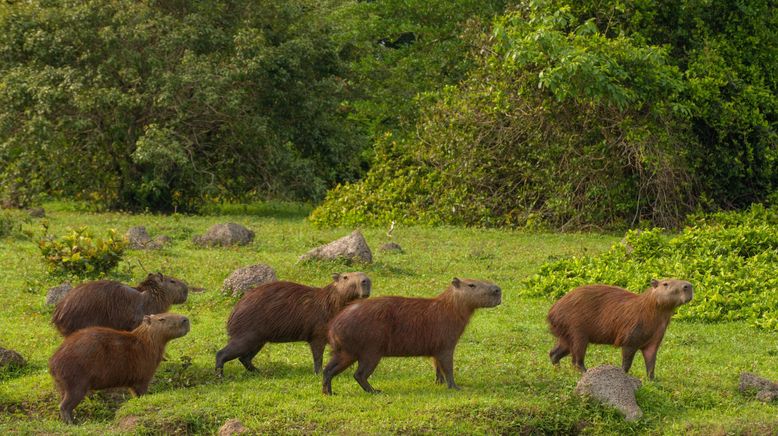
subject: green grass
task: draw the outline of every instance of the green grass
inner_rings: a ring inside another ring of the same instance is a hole
[[[546,355],[553,342],[543,319],[552,301],[517,297],[522,282],[551,256],[604,252],[618,237],[598,234],[532,234],[510,231],[452,228],[397,227],[393,239],[404,247],[405,254],[383,254],[376,247],[389,240],[381,228],[363,231],[374,252],[375,263],[366,267],[336,263],[297,263],[298,256],[314,246],[347,234],[351,229],[317,229],[304,221],[305,207],[230,207],[218,216],[163,216],[84,212],[66,204],[50,204],[47,209],[51,232],[60,235],[69,227],[86,225],[100,234],[112,227],[124,232],[131,225],[145,225],[152,235],[166,233],[175,239],[172,247],[156,252],[128,251],[113,277],[136,284],[146,274],[139,265],[187,280],[192,285],[206,288],[172,310],[189,316],[193,324],[189,335],[171,342],[148,395],[134,399],[123,393],[92,395],[75,409],[76,426],[70,427],[58,421],[58,398],[47,370],[47,360],[62,340],[50,324],[51,309],[44,305],[46,289],[60,282],[48,274],[34,241],[18,237],[0,239],[0,346],[20,351],[29,361],[27,368],[0,372],[0,433],[122,433],[121,421],[132,416],[139,417],[134,432],[213,433],[227,418],[236,418],[259,433],[423,433],[672,433],[774,433],[778,427],[778,407],[743,397],[736,391],[739,372],[752,371],[778,379],[778,341],[775,333],[754,330],[744,322],[716,324],[672,322],[658,356],[656,382],[646,381],[641,357],[636,358],[632,373],[645,381],[637,396],[645,417],[634,423],[624,423],[616,412],[571,395],[579,375],[571,369],[569,357],[558,370],[551,366]],[[455,353],[455,374],[462,391],[451,391],[435,384],[431,363],[424,358],[383,359],[370,381],[383,394],[366,395],[352,378],[355,366],[333,380],[334,397],[321,395],[321,379],[313,374],[307,343],[268,344],[254,360],[260,371],[249,375],[237,361],[227,363],[223,380],[213,377],[214,355],[226,342],[225,321],[236,300],[220,292],[221,282],[234,269],[261,261],[272,265],[281,279],[324,285],[336,271],[363,270],[373,278],[374,295],[432,296],[443,290],[454,276],[490,279],[504,288],[504,304],[476,312]],[[256,240],[245,248],[197,249],[189,240],[215,222],[236,221],[255,230]],[[587,365],[620,364],[620,351],[608,346],[591,346],[587,358]],[[41,233],[39,222],[23,227]]]

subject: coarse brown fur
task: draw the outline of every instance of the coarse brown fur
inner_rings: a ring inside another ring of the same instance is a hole
[[[453,358],[454,350],[474,311],[482,307],[493,307],[501,303],[502,290],[490,282],[455,278],[447,290],[434,298],[383,297],[352,303],[331,321],[329,331],[329,342],[332,348],[332,358],[324,369],[323,394],[332,394],[331,380],[355,361],[359,363],[354,377],[366,392],[376,392],[367,380],[383,356],[429,356],[433,358],[437,383],[447,382],[449,388],[459,389],[453,378]]]
[[[134,329],[142,322],[144,315],[166,312],[172,304],[179,304],[186,301],[188,290],[186,283],[171,277],[164,276],[159,272],[148,276],[136,289],[118,282],[105,280],[86,282],[73,289],[57,304],[51,321],[63,336],[67,336],[80,329],[93,326],[100,326],[129,331]]]
[[[672,315],[677,307],[690,301],[693,297],[692,285],[688,282],[674,279],[652,280],[652,287],[638,295],[618,287],[605,285],[588,285],[577,288],[564,296],[552,306],[547,317],[552,334],[557,337],[557,345],[548,353],[554,366],[567,354],[572,354],[573,365],[582,371],[586,371],[584,360],[588,343],[609,344],[622,348],[622,367],[625,372],[629,371],[635,354],[639,349],[643,353],[648,377],[653,380],[656,355]]]
[[[356,299],[369,297],[371,288],[371,281],[364,273],[358,272],[333,274],[333,282],[323,288],[318,288],[290,282],[280,281],[261,285],[246,293],[236,305],[227,323],[229,343],[216,354],[216,374],[221,376],[225,362],[238,358],[248,371],[256,370],[251,361],[267,342],[288,342],[305,341],[309,343],[314,362],[314,373],[321,371],[323,353],[327,342],[327,326],[330,320],[350,302]]]
[[[91,327],[82,329],[67,337],[49,360],[49,370],[62,397],[60,408],[61,418],[68,423],[72,423],[72,412],[90,390],[94,390],[118,387],[127,387],[133,390],[136,395],[143,395],[148,389],[149,383],[163,356],[165,347],[168,341],[186,335],[190,328],[188,319],[184,316],[171,313],[164,313],[155,315],[147,315],[138,327],[130,332],[101,327]]]

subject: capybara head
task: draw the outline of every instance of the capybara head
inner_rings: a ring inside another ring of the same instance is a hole
[[[169,299],[172,304],[180,304],[186,301],[188,294],[188,285],[183,281],[158,273],[150,273],[144,281],[139,286],[139,288],[144,289],[151,287],[162,291]]]
[[[169,340],[181,337],[187,334],[190,329],[190,324],[187,317],[179,314],[171,313],[161,313],[163,314],[145,315],[142,325],[149,329],[155,335],[159,335],[166,340]]]
[[[490,282],[470,279],[460,279],[455,277],[452,281],[452,288],[456,296],[473,307],[493,307],[501,304],[502,291],[500,287]]]
[[[333,281],[337,290],[349,300],[353,300],[361,298],[366,298],[370,296],[372,284],[370,278],[365,274],[361,272],[350,272],[346,273],[337,273],[333,274]]]
[[[652,280],[652,288],[649,292],[653,292],[659,306],[675,308],[687,303],[693,299],[693,288],[690,282],[674,279],[662,279],[660,280]]]

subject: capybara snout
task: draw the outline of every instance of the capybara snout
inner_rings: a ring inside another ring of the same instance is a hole
[[[500,287],[493,283],[479,280],[465,279],[454,278],[452,282],[454,291],[462,293],[462,297],[472,302],[477,307],[494,307],[502,303],[502,291]]]

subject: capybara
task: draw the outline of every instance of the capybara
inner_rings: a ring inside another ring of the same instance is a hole
[[[166,312],[172,304],[179,304],[186,301],[188,293],[188,284],[174,278],[165,276],[160,273],[151,273],[143,282],[138,285],[137,289],[115,281],[102,280],[83,283],[70,291],[56,306],[52,321],[62,335],[67,336],[80,329],[92,326],[100,326],[129,331],[134,329],[142,322],[144,315]]]
[[[103,327],[90,327],[82,329],[67,337],[49,361],[49,370],[62,397],[60,405],[60,415],[65,422],[72,423],[72,411],[82,400],[89,390],[94,390],[119,387],[128,387],[137,395],[143,395],[148,389],[149,382],[163,357],[165,346],[168,341],[186,335],[190,328],[189,320],[185,316],[170,313],[145,316],[139,326],[130,332]]]
[[[692,300],[693,288],[689,282],[675,279],[652,280],[651,287],[638,295],[618,287],[600,284],[583,286],[572,290],[553,305],[547,316],[552,334],[557,337],[557,343],[549,354],[552,362],[555,366],[565,355],[572,354],[573,365],[585,373],[584,358],[588,343],[611,344],[622,348],[622,367],[625,372],[629,371],[636,351],[641,349],[649,379],[653,379],[657,352],[671,318],[676,308]]]
[[[454,278],[450,286],[441,294],[434,298],[383,297],[352,303],[331,321],[328,338],[332,351],[332,358],[324,369],[323,394],[332,394],[331,380],[355,361],[359,363],[354,378],[366,392],[377,392],[367,381],[383,356],[429,356],[433,358],[437,383],[447,382],[448,388],[459,389],[453,378],[453,350],[476,308],[493,307],[501,303],[502,291],[497,285],[484,281]]]
[[[333,274],[333,282],[322,288],[313,287],[285,281],[280,281],[263,284],[246,293],[236,305],[226,324],[230,342],[216,354],[216,374],[221,377],[224,363],[237,358],[249,372],[257,370],[251,361],[267,342],[288,342],[305,341],[309,343],[314,362],[314,372],[318,374],[321,370],[323,354],[327,341],[327,326],[330,320],[350,302],[356,299],[369,297],[371,290],[371,281],[364,273],[358,272]]]

